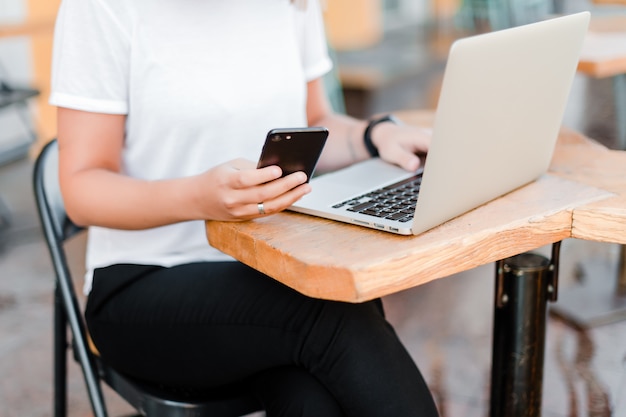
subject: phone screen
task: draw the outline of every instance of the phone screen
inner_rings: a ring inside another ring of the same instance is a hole
[[[272,165],[278,165],[282,170],[282,177],[295,172],[302,171],[307,175],[307,181],[312,177],[319,158],[324,147],[328,134],[328,130],[323,127],[306,127],[308,128],[286,129],[273,129],[268,132],[263,148],[259,162],[257,167],[260,168]]]

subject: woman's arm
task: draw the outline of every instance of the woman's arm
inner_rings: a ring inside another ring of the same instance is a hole
[[[95,225],[120,229],[142,229],[170,224],[183,221],[203,219],[230,220],[245,220],[260,216],[256,203],[263,202],[266,215],[283,210],[308,192],[310,188],[303,173],[296,173],[280,179],[281,171],[275,166],[257,170],[249,161],[236,160],[214,167],[197,176],[168,180],[150,181],[131,178],[121,173],[121,160],[125,131],[125,116],[86,112],[64,108],[58,108],[59,176],[68,215],[79,225]]]
[[[363,136],[368,122],[343,115],[333,113],[321,78],[308,82],[307,89],[307,109],[308,125],[313,126],[326,126],[329,130],[330,134],[318,165],[318,171],[323,172],[335,170],[366,159],[370,157],[363,140]],[[427,152],[430,142],[430,136],[427,131],[414,126],[402,125],[396,125],[392,123],[380,123],[372,132],[372,141],[378,150],[382,159],[400,166],[409,171],[415,171],[419,166],[420,160],[417,154],[423,154]]]

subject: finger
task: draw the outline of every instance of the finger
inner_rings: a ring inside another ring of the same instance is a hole
[[[421,162],[420,158],[416,155],[408,152],[401,153],[400,159],[398,163],[399,166],[404,169],[411,172],[416,171],[420,166]]]
[[[386,161],[395,164],[408,171],[414,171],[418,169],[421,163],[420,159],[418,156],[402,147],[402,146],[397,145],[388,147],[381,153],[381,157]]]
[[[430,147],[431,140],[431,136],[425,130],[419,129],[414,129],[409,132],[405,132],[403,138],[398,141],[397,143],[408,151],[414,154],[426,153]]]
[[[251,203],[275,199],[277,197],[288,192],[293,189],[306,182],[307,178],[303,172],[296,172],[285,177],[274,180],[255,187],[254,191],[249,197],[255,199],[249,202]]]
[[[303,196],[311,191],[311,186],[308,184],[302,184],[284,193],[279,195],[274,198],[257,203],[250,204],[248,210],[252,218],[253,217],[262,217],[280,212],[286,209],[297,201]]]
[[[281,177],[283,171],[277,166],[270,166],[259,169],[238,169],[233,166],[230,166],[233,170],[232,182],[231,186],[235,189],[245,189],[263,184],[268,183]]]

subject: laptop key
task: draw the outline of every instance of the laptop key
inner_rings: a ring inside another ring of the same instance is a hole
[[[382,218],[386,216],[381,212],[379,211],[370,210],[366,210],[359,212],[362,214],[364,214],[372,216]]]
[[[395,213],[384,218],[386,218],[392,220],[399,220],[407,216],[407,214],[400,212],[396,213]]]
[[[357,205],[351,207],[347,209],[348,211],[359,212],[366,209],[371,207],[375,205],[377,203],[373,201],[369,201],[367,202],[361,203]]]
[[[355,212],[376,217],[402,221],[404,222],[412,219],[414,208],[421,182],[421,173],[396,183],[367,193],[336,204],[331,207],[336,208],[344,208],[348,211]],[[406,218],[410,216],[408,220]]]

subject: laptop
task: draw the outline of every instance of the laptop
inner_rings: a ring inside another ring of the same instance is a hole
[[[411,173],[375,158],[311,179],[312,191],[289,208],[293,211],[404,235],[417,235],[535,180],[545,173],[549,167],[590,18],[589,12],[582,12],[526,25],[469,37],[455,41],[450,49],[434,123],[432,141],[422,171]],[[401,183],[401,190],[393,190],[391,184]]]

